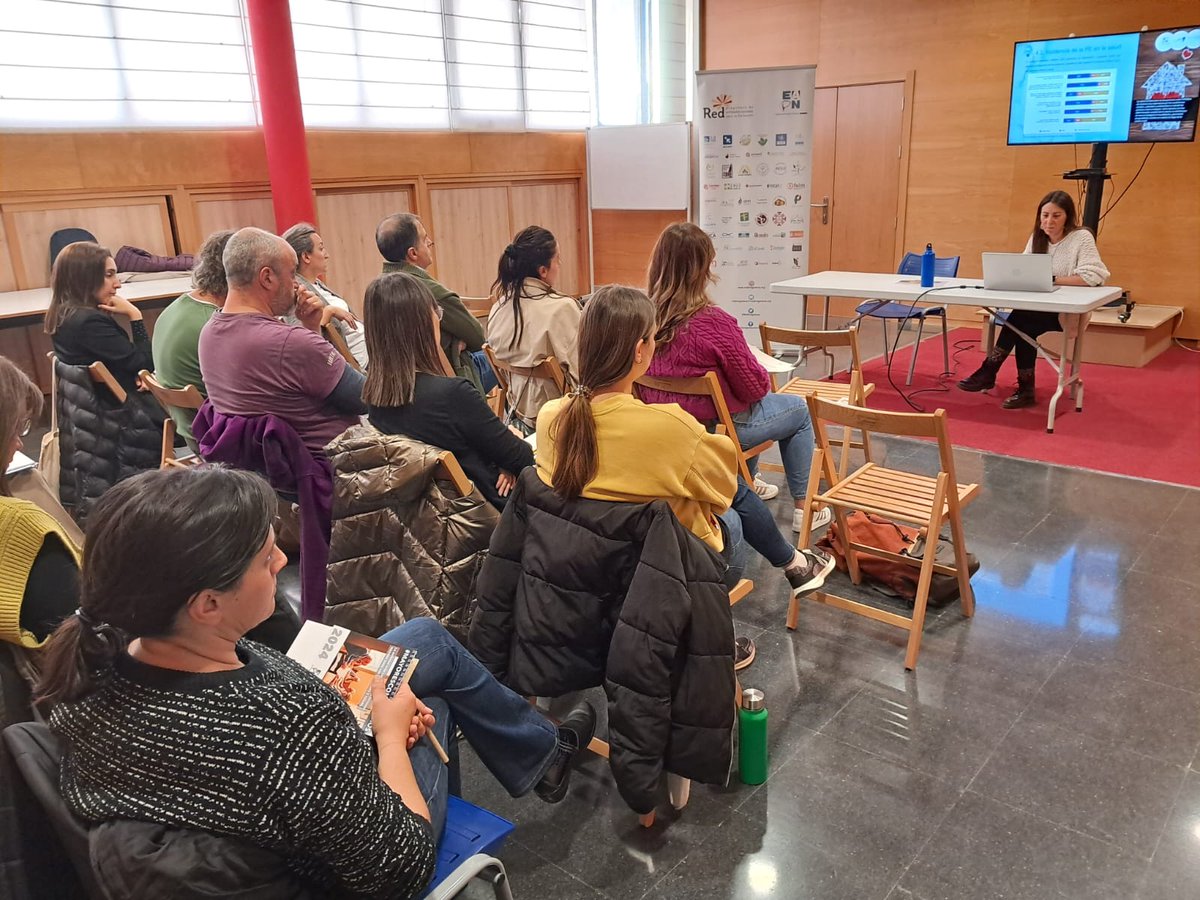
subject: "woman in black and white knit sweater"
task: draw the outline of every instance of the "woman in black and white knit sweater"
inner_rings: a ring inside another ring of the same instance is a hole
[[[498,780],[515,797],[533,789],[551,803],[563,798],[573,756],[593,736],[595,712],[585,703],[556,728],[520,697],[502,686],[433,620],[413,619],[383,637],[414,650],[421,662],[409,684],[389,699],[380,682],[373,686],[374,747],[339,694],[290,659],[242,636],[273,612],[276,575],[286,562],[273,536],[274,493],[254,474],[216,467],[143,473],[112,487],[90,516],[81,579],[81,608],[61,625],[46,646],[41,700],[54,705],[50,725],[64,742],[61,787],[67,805],[85,820],[137,819],[242,838],[281,855],[297,875],[323,895],[410,897],[419,894],[432,876],[448,790],[457,780],[419,738],[432,729],[443,739],[456,723]]]

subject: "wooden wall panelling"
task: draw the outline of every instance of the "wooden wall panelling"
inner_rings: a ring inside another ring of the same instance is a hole
[[[423,216],[423,222],[436,244],[434,255],[437,279],[460,294],[470,296],[486,296],[496,276],[497,259],[510,239],[508,186],[431,186],[429,191],[431,206],[429,216]]]
[[[17,283],[14,269],[11,259],[6,230],[2,216],[0,216],[0,291],[12,291],[17,289]]]
[[[18,289],[25,289],[48,286],[50,277],[49,238],[58,229],[78,226],[89,231],[115,254],[122,245],[128,244],[156,254],[173,255],[175,251],[166,201],[165,196],[111,197],[71,200],[52,200],[4,203],[1,207]]]
[[[1088,160],[1089,146],[1007,147],[1004,136],[1014,41],[1079,34],[1099,34],[1191,23],[1196,19],[1196,0],[1142,0],[1074,7],[1021,0],[980,0],[974,3],[897,4],[882,0],[704,0],[704,66],[711,68],[816,64],[818,86],[891,80],[915,70],[905,224],[905,244],[912,246],[932,241],[940,255],[961,255],[960,275],[979,277],[981,251],[1022,249],[1031,227],[1033,206],[1047,190],[1075,188],[1061,180],[1061,173]],[[1200,338],[1200,255],[1178,237],[1200,233],[1200,143],[1158,146],[1135,185],[1105,221],[1098,244],[1115,283],[1132,290],[1135,301],[1181,305],[1186,311],[1178,336]],[[1113,145],[1108,158],[1115,182],[1106,189],[1106,201],[1129,182],[1147,148]]]
[[[645,289],[647,270],[653,248],[660,233],[670,224],[687,220],[687,210],[661,211],[592,210],[592,246],[595,286],[610,284],[626,284]]]
[[[215,231],[253,226],[275,233],[276,229],[273,204],[269,191],[218,193],[191,193],[191,201],[197,246],[185,248],[185,252],[195,252],[204,238]]]
[[[318,187],[316,201],[317,225],[330,257],[327,280],[329,285],[343,297],[357,314],[362,315],[362,301],[366,286],[381,272],[382,260],[375,245],[374,232],[380,220],[393,213],[413,211],[413,189],[409,187],[391,187],[325,190]]]
[[[32,328],[26,327],[10,327],[0,329],[0,354],[15,363],[26,375],[39,384],[43,391],[48,390],[49,385],[40,383],[38,369],[34,361],[30,332]]]
[[[558,244],[561,272],[556,288],[562,293],[574,295],[586,293],[587,279],[585,272],[581,270],[586,254],[586,240],[581,228],[578,202],[579,194],[579,179],[547,183],[515,183],[509,187],[511,234],[515,234],[529,225],[539,225],[548,229],[554,234]],[[502,245],[496,256],[498,260]]]

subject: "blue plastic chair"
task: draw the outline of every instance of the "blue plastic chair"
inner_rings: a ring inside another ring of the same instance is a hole
[[[923,331],[924,320],[928,317],[941,318],[943,343],[944,370],[949,372],[948,333],[945,307],[914,307],[910,304],[896,301],[867,301],[857,307],[855,323],[865,317],[879,318],[883,326],[885,362],[890,362],[890,347],[887,324],[890,319],[898,322],[897,328],[903,328],[908,319],[918,320],[918,330],[907,377],[906,385],[911,385]],[[955,277],[958,271],[960,256],[935,258],[934,277]],[[896,272],[901,275],[920,275],[921,263],[921,254],[907,252]]]
[[[447,900],[458,895],[474,879],[487,873],[497,900],[513,900],[503,864],[491,854],[497,851],[514,828],[513,823],[451,794],[448,798],[446,821],[438,851],[437,866],[433,880],[423,896],[424,900]]]

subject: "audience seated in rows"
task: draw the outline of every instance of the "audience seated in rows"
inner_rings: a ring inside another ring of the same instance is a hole
[[[530,226],[517,234],[501,255],[493,290],[499,298],[488,317],[488,342],[497,359],[513,366],[534,367],[550,356],[556,357],[570,384],[577,379],[580,308],[576,299],[556,293],[554,286],[560,275],[561,261],[556,240],[551,232],[538,226]],[[512,374],[508,400],[515,419],[529,432],[533,431],[539,410],[546,401],[559,395],[552,384],[544,380]]]
[[[132,393],[138,391],[138,372],[154,368],[150,338],[145,326],[141,310],[118,294],[120,286],[116,265],[107,249],[93,242],[77,242],[66,246],[56,259],[52,270],[51,299],[45,317],[45,332],[50,335],[57,358],[69,365],[87,366],[98,361],[103,363],[126,391]],[[124,316],[129,322],[133,340],[114,319],[113,315]]]
[[[272,414],[289,423],[313,455],[319,455],[330,440],[355,423],[366,410],[361,400],[364,376],[353,369],[321,335],[322,326],[335,318],[356,327],[351,314],[324,304],[304,288],[298,291],[295,276],[298,257],[286,241],[260,229],[242,228],[229,239],[223,257],[229,293],[222,309],[214,314],[199,336],[199,356],[209,400],[215,410],[225,415],[249,417]],[[294,311],[301,325],[288,325],[278,318]]]
[[[180,389],[192,384],[205,398],[207,393],[200,364],[198,346],[201,332],[216,311],[224,305],[228,291],[223,259],[224,250],[234,231],[224,230],[213,233],[206,238],[195,257],[195,267],[192,273],[192,290],[183,294],[164,309],[155,322],[152,343],[156,379],[166,388]],[[195,444],[191,428],[195,410],[172,406],[167,411],[175,421],[178,432],[195,451]]]
[[[380,222],[376,232],[376,245],[384,260],[383,273],[404,272],[421,280],[431,292],[435,300],[443,310],[441,329],[441,346],[458,377],[466,378],[483,395],[483,389],[480,375],[470,355],[483,349],[484,333],[479,321],[467,310],[457,293],[438,282],[426,271],[433,262],[433,243],[420,219],[411,213],[399,213],[387,217]]]
[[[330,258],[323,239],[312,224],[303,221],[287,229],[281,237],[295,250],[298,259],[297,282],[325,304],[351,313],[350,305],[325,283]],[[360,369],[366,370],[369,359],[363,328],[348,328],[344,323],[335,320],[330,325],[338,329]],[[289,324],[301,324],[293,317],[288,317]]]
[[[97,506],[84,551],[80,608],[63,622],[48,643],[39,699],[51,708],[50,726],[64,744],[60,785],[68,808],[90,824],[133,819],[232,837],[278,853],[309,891],[413,898],[432,877],[448,791],[457,782],[457,765],[443,766],[424,737],[431,730],[447,747],[457,726],[498,781],[515,797],[532,790],[549,803],[563,799],[574,757],[595,732],[595,710],[582,703],[556,727],[521,697],[501,685],[434,620],[408,621],[382,638],[414,650],[421,661],[409,682],[390,697],[381,679],[372,686],[374,746],[342,699],[299,664],[242,636],[270,614],[277,573],[287,562],[274,537],[275,496],[259,476],[219,466],[146,472],[114,487]]]
[[[709,236],[693,223],[674,223],[661,233],[653,252],[649,270],[649,293],[658,310],[657,354],[648,374],[661,377],[697,377],[713,370],[717,375],[744,450],[769,440],[778,440],[789,491],[794,501],[793,530],[799,531],[815,441],[804,396],[773,393],[768,374],[754,356],[736,319],[712,302],[706,290],[714,278],[715,249]],[[717,414],[710,399],[643,388],[642,395],[648,402],[676,402],[702,422],[713,423]],[[755,490],[767,500],[776,495],[779,489],[755,478]],[[827,524],[832,514],[825,508],[814,517],[813,528]],[[757,473],[757,458],[747,461],[752,473]]]
[[[407,273],[398,272],[378,277],[368,286],[364,302],[364,315],[373,364],[369,371],[363,393],[372,426],[388,434],[402,434],[452,452],[480,492],[495,507],[501,510],[520,470],[533,464],[533,453],[529,445],[505,426],[466,379],[445,377],[437,352],[444,314],[423,281]]]

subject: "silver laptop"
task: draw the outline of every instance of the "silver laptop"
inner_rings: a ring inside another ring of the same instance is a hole
[[[1006,253],[984,252],[982,256],[983,280],[985,289],[1030,292],[1050,292],[1058,289],[1053,283],[1052,259],[1049,254]]]

